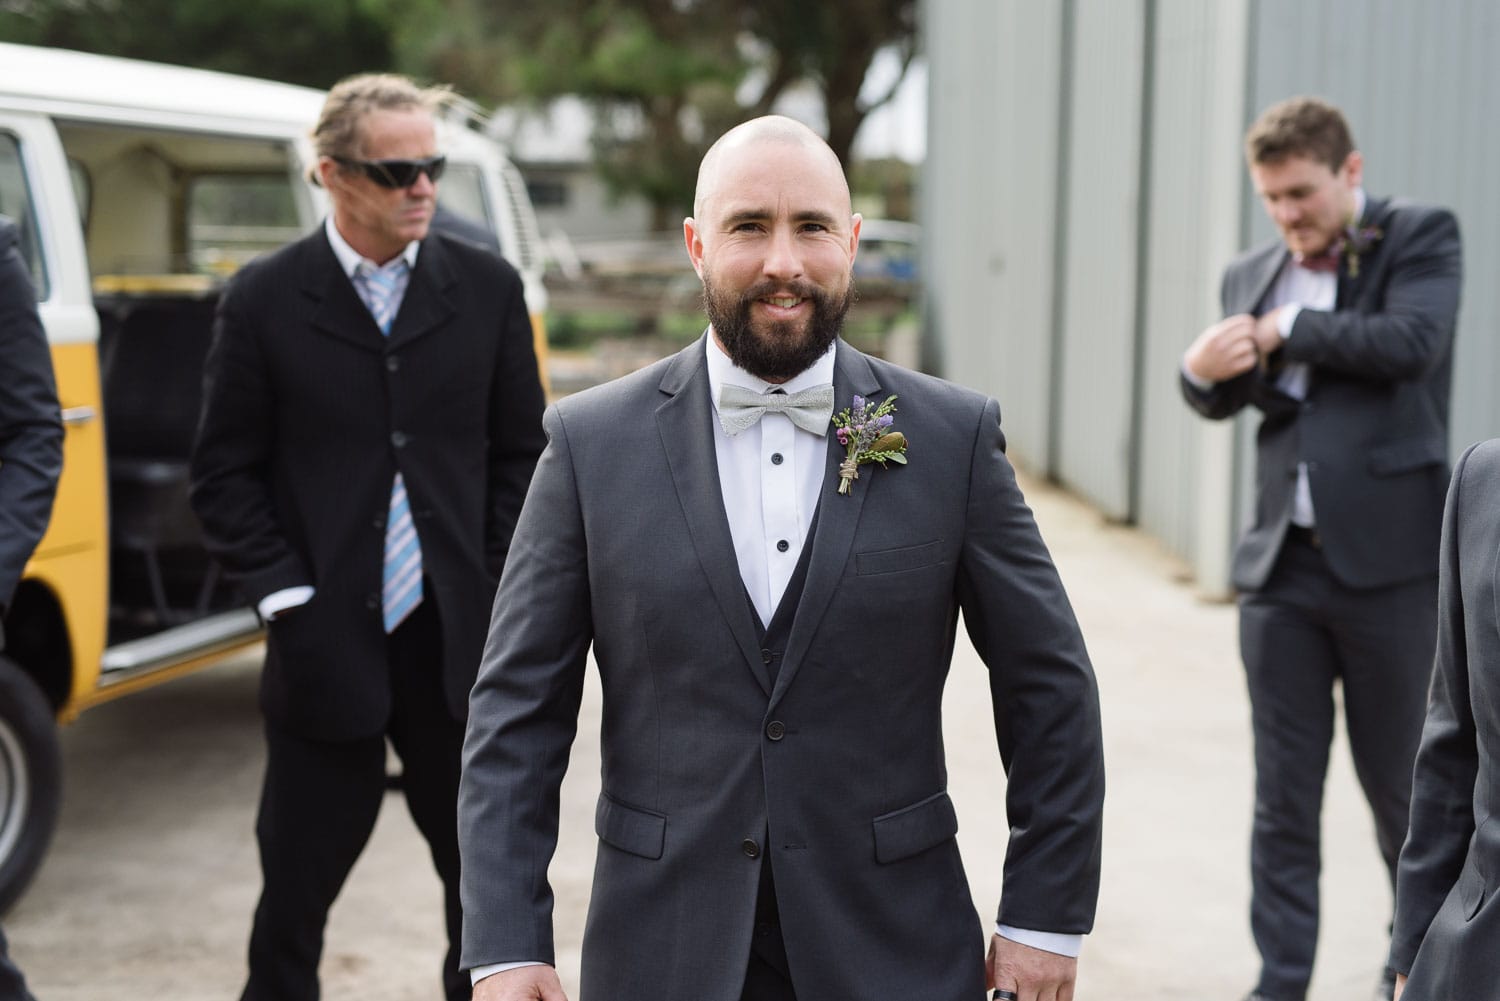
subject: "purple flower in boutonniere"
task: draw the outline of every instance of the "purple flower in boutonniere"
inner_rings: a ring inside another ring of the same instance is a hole
[[[1359,273],[1360,256],[1372,250],[1374,246],[1383,236],[1383,232],[1379,227],[1371,226],[1360,227],[1353,223],[1346,226],[1343,232],[1342,251],[1346,262],[1349,278],[1357,278]]]
[[[907,442],[902,433],[892,428],[896,396],[892,395],[878,406],[856,394],[852,407],[832,416],[831,421],[835,429],[835,437],[848,451],[840,466],[841,477],[838,493],[848,495],[853,481],[859,477],[859,465],[873,462],[885,467],[889,461],[905,465]]]

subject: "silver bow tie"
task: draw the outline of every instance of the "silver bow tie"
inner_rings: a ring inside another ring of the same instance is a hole
[[[834,402],[834,389],[832,385],[819,386],[793,394],[778,392],[764,394],[728,384],[721,386],[719,397],[719,419],[726,434],[734,436],[751,427],[767,413],[782,413],[798,427],[820,436],[826,435],[832,414]]]

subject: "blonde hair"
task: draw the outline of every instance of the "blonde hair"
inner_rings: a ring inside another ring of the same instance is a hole
[[[355,159],[361,158],[363,138],[361,125],[370,113],[383,110],[423,110],[435,115],[455,98],[449,86],[420,87],[408,77],[395,74],[361,74],[341,80],[329,91],[311,136],[316,154],[320,157]],[[314,166],[309,172],[314,183],[320,183]]]

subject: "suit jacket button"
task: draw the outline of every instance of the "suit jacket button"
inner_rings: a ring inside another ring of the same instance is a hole
[[[741,848],[746,857],[753,859],[758,858],[761,852],[761,848],[755,840],[746,838],[742,843]]]
[[[394,356],[391,356],[386,358],[386,367],[389,372],[393,373],[398,371],[400,367],[400,362],[398,358]]]
[[[773,741],[778,741],[782,739],[785,734],[785,725],[780,721],[772,721],[767,725],[766,732],[769,739]]]
[[[372,592],[367,594],[365,601],[365,605],[368,610],[374,611],[380,609],[380,595],[376,593]]]
[[[390,439],[394,447],[398,449],[402,448],[408,443],[409,439],[405,433],[400,431],[394,431]]]
[[[763,663],[767,665],[771,664],[774,658],[773,652],[768,649],[764,649],[760,650]]]

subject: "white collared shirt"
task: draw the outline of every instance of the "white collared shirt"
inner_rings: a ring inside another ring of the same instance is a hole
[[[762,624],[768,626],[798,562],[826,476],[830,434],[821,436],[798,428],[785,414],[769,413],[739,435],[729,436],[718,421],[719,390],[727,383],[760,394],[780,389],[790,394],[833,382],[836,352],[833,344],[812,366],[782,384],[772,384],[734,365],[711,334],[706,340],[707,367],[713,410],[711,419],[720,485],[741,577]]]

